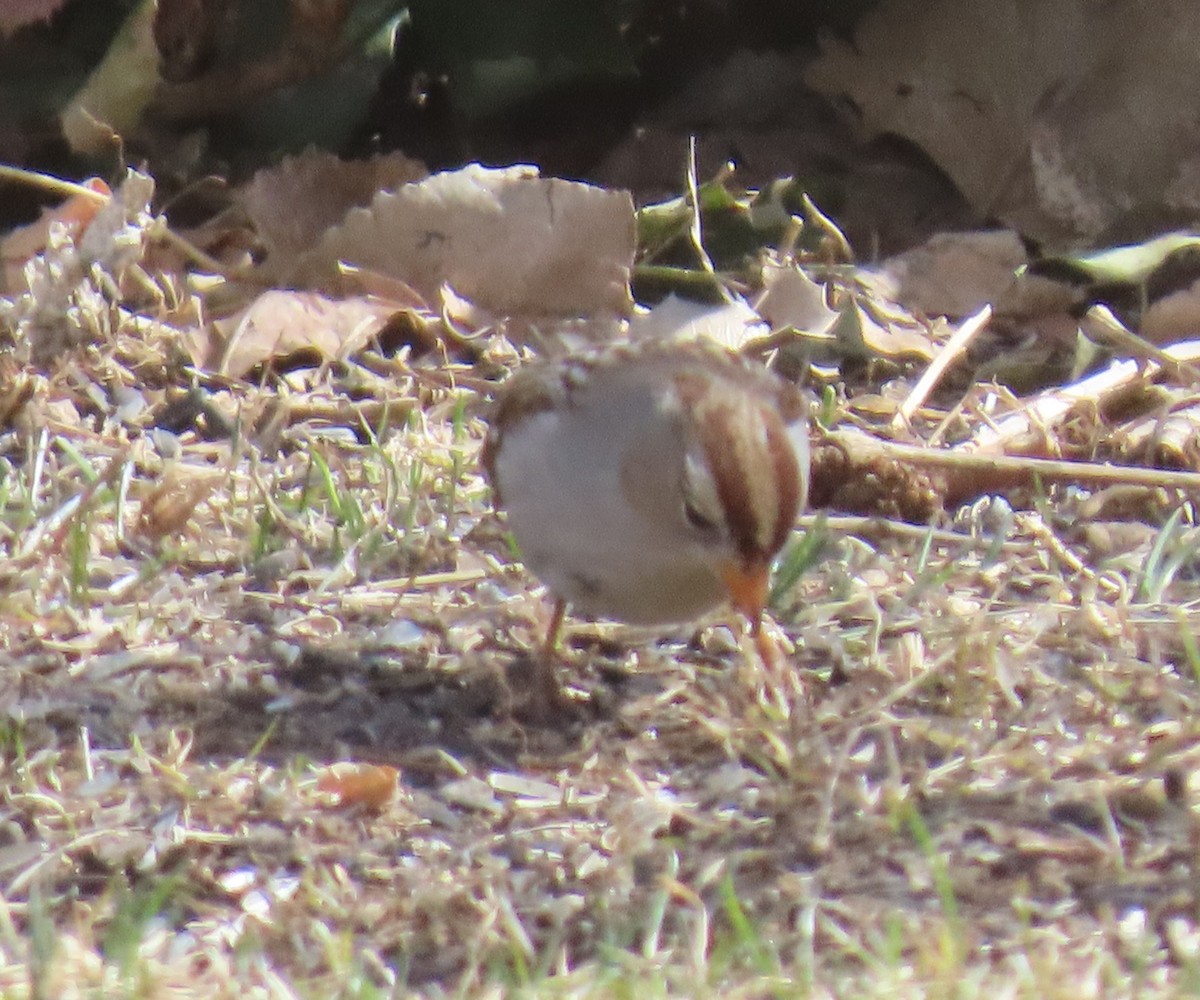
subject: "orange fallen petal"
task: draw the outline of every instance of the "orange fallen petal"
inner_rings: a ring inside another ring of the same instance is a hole
[[[48,220],[59,221],[69,226],[77,236],[86,229],[105,202],[101,200],[82,195],[74,195],[51,211]],[[82,186],[107,198],[112,194],[110,187],[101,178],[91,178],[83,182]]]
[[[395,793],[399,772],[396,768],[384,765],[342,764],[327,769],[318,777],[317,786],[319,790],[337,796],[339,807],[362,806],[371,809],[381,809]]]
[[[0,262],[3,266],[3,280],[0,291],[19,291],[25,288],[21,270],[27,260],[45,251],[52,222],[60,222],[67,226],[73,237],[77,239],[89,225],[105,201],[78,193],[52,209],[45,209],[37,221],[13,230],[0,241]],[[111,197],[111,188],[100,178],[92,178],[84,182],[82,186],[107,197]]]

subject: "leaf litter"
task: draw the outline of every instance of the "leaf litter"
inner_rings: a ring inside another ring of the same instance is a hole
[[[158,225],[148,212],[149,179],[130,175],[88,250],[63,226],[29,259],[30,290],[5,300],[0,485],[0,703],[3,707],[0,984],[14,995],[85,996],[136,982],[152,995],[342,995],[351,981],[410,996],[480,995],[504,982],[580,997],[653,974],[672,995],[758,996],[806,982],[825,995],[926,995],[972,988],[1030,996],[1172,993],[1197,961],[1194,876],[1197,647],[1195,452],[1169,419],[1189,421],[1190,367],[1114,361],[1107,392],[1048,386],[1037,400],[962,378],[963,344],[931,379],[917,380],[954,338],[952,324],[907,317],[928,350],[895,354],[868,340],[814,354],[811,332],[765,318],[745,344],[831,381],[820,404],[809,536],[783,557],[806,561],[774,603],[775,641],[791,670],[760,673],[722,618],[666,634],[575,622],[562,667],[582,702],[580,718],[540,729],[520,717],[522,676],[547,614],[492,514],[475,460],[489,385],[528,353],[496,301],[454,325],[425,281],[405,307],[431,338],[372,336],[284,364],[285,346],[264,338],[257,362],[225,369],[184,353],[172,295],[193,299],[207,331],[218,321],[208,304],[257,298],[235,271],[212,282],[145,268]],[[780,258],[809,283],[786,315],[828,322],[848,308],[897,313],[849,268]],[[519,300],[552,336],[563,289],[531,285]],[[1008,463],[1002,484],[961,463],[987,440]],[[1033,435],[1061,465],[1054,477],[1007,443]],[[605,294],[577,311],[615,306],[613,258],[601,246]],[[653,335],[693,335],[704,317],[684,310]],[[1158,454],[1173,466],[1122,468],[1109,462]],[[413,273],[388,267],[380,277],[409,284]],[[1109,468],[1103,490],[1082,473]],[[438,271],[460,296],[470,282]],[[984,350],[986,316],[968,346]]]

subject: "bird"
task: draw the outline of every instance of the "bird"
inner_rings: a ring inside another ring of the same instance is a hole
[[[554,609],[541,655],[536,658],[532,700],[547,715],[570,701],[556,679],[554,650],[568,605],[584,615],[649,626],[689,623],[727,602],[747,619],[751,635],[759,641],[771,564],[787,540],[807,499],[809,448],[803,392],[766,368],[710,340],[622,342],[520,367],[496,390],[481,455],[484,474],[525,564],[553,596]]]

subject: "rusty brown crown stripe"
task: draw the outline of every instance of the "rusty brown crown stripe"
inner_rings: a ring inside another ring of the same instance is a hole
[[[701,445],[706,455],[730,536],[741,557],[748,562],[766,562],[778,551],[791,528],[799,500],[798,471],[795,457],[779,414],[768,403],[733,392],[713,392],[708,376],[685,374],[675,378],[682,403],[693,412]],[[763,434],[729,435],[729,427],[761,427]],[[750,482],[757,482],[768,488],[751,491]]]
[[[795,525],[799,511],[802,490],[799,463],[786,426],[772,412],[768,427],[768,449],[773,462],[778,501],[775,529],[769,550],[772,555],[781,549]]]

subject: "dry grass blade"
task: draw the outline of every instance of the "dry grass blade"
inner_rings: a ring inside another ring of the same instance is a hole
[[[1177,996],[1189,991],[1199,968],[1196,765],[1200,757],[1200,541],[1188,503],[1147,503],[1145,486],[1195,494],[1200,473],[995,455],[1019,434],[1054,426],[1065,412],[1170,373],[1153,359],[1046,395],[987,431],[983,387],[946,419],[930,410],[936,366],[905,409],[914,433],[938,427],[975,443],[951,450],[887,444],[864,432],[822,431],[814,449],[814,488],[878,489],[887,518],[821,511],[788,549],[772,601],[771,669],[757,669],[724,618],[655,632],[573,621],[562,656],[578,711],[540,727],[514,716],[544,624],[542,597],[492,513],[478,465],[483,405],[461,387],[488,388],[522,353],[490,325],[430,374],[374,355],[265,375],[258,383],[191,370],[174,352],[170,322],[100,296],[86,321],[106,336],[69,350],[51,375],[5,366],[9,421],[0,425],[0,993],[6,996],[621,997],[666,997]],[[1021,511],[1017,493],[946,517],[950,498],[1039,481],[1038,511]],[[1194,344],[1164,349],[1176,363],[1200,359]],[[139,510],[141,538],[121,528]]]
[[[958,328],[938,353],[899,408],[893,420],[893,430],[907,427],[913,416],[924,404],[948,367],[964,353],[973,339],[987,327],[992,315],[992,307],[987,306],[961,323]]]
[[[1101,407],[1116,395],[1151,383],[1163,370],[1157,362],[1144,363],[1130,360],[1115,362],[1106,369],[1070,385],[1046,392],[1023,407],[1021,411],[1006,416],[990,426],[984,427],[968,442],[959,448],[963,451],[994,453],[1005,451],[1011,442],[1021,440],[1031,433],[1044,434],[1047,429],[1055,426],[1080,404]],[[1187,365],[1200,360],[1200,340],[1170,345],[1161,351],[1173,366]]]

